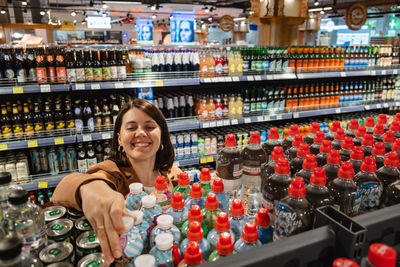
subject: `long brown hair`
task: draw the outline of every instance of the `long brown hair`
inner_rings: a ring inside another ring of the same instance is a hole
[[[116,164],[121,165],[125,167],[129,167],[130,165],[129,161],[124,153],[119,151],[118,135],[121,129],[123,117],[127,112],[133,108],[136,108],[144,112],[148,115],[153,119],[154,119],[161,129],[161,145],[159,149],[156,154],[156,159],[155,163],[154,170],[165,171],[169,171],[173,164],[174,158],[174,150],[170,138],[167,124],[165,118],[159,109],[149,101],[144,100],[135,98],[131,101],[126,103],[121,109],[118,114],[114,127],[114,134],[112,139],[110,152],[109,155],[109,159],[114,161]]]

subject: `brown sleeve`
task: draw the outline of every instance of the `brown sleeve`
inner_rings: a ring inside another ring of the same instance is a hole
[[[168,177],[171,182],[174,188],[176,185],[177,187],[179,175],[182,171],[179,167],[173,166],[172,167],[169,173],[168,172]]]

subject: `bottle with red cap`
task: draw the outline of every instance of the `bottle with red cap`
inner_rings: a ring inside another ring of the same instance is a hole
[[[350,160],[349,158],[348,162],[352,163],[354,171],[356,174],[361,170],[361,165],[364,159],[364,154],[363,150],[361,146],[354,146],[352,151],[350,154]]]
[[[310,145],[314,142],[314,139],[318,131],[319,132],[320,132],[320,128],[319,123],[313,122],[310,127],[310,131],[308,135],[304,137],[304,142]],[[311,148],[310,149],[311,151]]]
[[[400,123],[400,113],[396,113],[393,119],[393,121],[399,121]]]
[[[282,199],[287,196],[287,191],[292,179],[290,175],[290,169],[288,160],[285,158],[280,158],[277,163],[275,167],[275,173],[271,175],[269,179],[265,183],[262,189],[263,201],[263,207],[269,210],[272,217],[273,215],[274,207],[278,201]]]
[[[389,130],[393,131],[395,133],[395,137],[398,138],[400,138],[400,121],[396,120],[393,120],[389,128]],[[399,112],[398,114],[400,114]]]
[[[289,134],[282,142],[282,146],[285,151],[292,146],[292,142],[293,142],[295,136],[299,134],[300,134],[298,125],[292,124],[289,128]],[[273,127],[275,128],[271,128],[271,130],[274,129],[276,129],[277,134],[277,128]],[[278,136],[279,138],[279,133]],[[268,137],[269,139],[269,134]]]
[[[187,247],[189,242],[192,241],[199,243],[200,249],[202,253],[203,260],[207,260],[211,251],[211,247],[209,243],[204,237],[204,233],[200,223],[197,221],[192,221],[189,226],[189,228],[187,234],[187,238],[182,241],[180,245],[180,249],[182,253],[185,253]]]
[[[331,125],[330,130],[326,135],[325,137],[327,141],[328,140],[332,141],[334,140],[334,136],[337,130],[342,128],[341,127],[340,122],[336,121],[333,121]]]
[[[355,146],[361,146],[361,142],[363,137],[365,136],[366,132],[366,128],[363,126],[359,126],[355,134],[355,137],[353,138],[353,142]]]
[[[324,206],[333,204],[333,198],[330,193],[328,188],[326,186],[327,180],[325,170],[320,167],[316,167],[310,178],[310,182],[306,188],[306,195],[307,199],[310,203],[314,209]]]
[[[202,208],[206,207],[205,206],[205,199],[203,196],[202,188],[201,187],[200,183],[193,183],[193,184],[190,190],[190,194],[188,198],[185,201],[185,207],[188,211],[192,205],[198,205]]]
[[[285,154],[289,160],[290,160],[296,157],[298,148],[300,144],[304,143],[302,135],[298,134],[296,134],[292,142],[292,146],[287,150],[286,150]]]
[[[158,176],[156,179],[155,186],[155,190],[150,194],[155,196],[156,198],[156,202],[161,208],[163,212],[170,208],[170,203],[172,196],[172,192],[168,189],[168,185],[165,177],[163,176]]]
[[[353,119],[349,122],[346,132],[345,130],[345,135],[353,138],[355,137],[355,134],[359,126],[358,120],[357,119]]]
[[[381,142],[376,142],[371,151],[371,156],[375,159],[377,168],[381,168],[384,164],[385,151],[385,147],[383,143]]]
[[[374,144],[374,140],[372,135],[370,134],[366,134],[363,138],[361,143],[363,148],[364,154],[364,156],[371,156],[371,152]]]
[[[387,131],[389,128],[388,119],[386,115],[384,114],[380,114],[377,119],[376,123],[377,125],[379,124],[383,126],[384,127],[384,131]]]
[[[234,199],[231,206],[230,207],[229,215],[230,221],[230,227],[234,234],[236,239],[240,238],[242,232],[245,225],[249,220],[249,219],[244,213],[244,208],[241,200],[239,199]]]
[[[306,189],[303,178],[295,177],[289,186],[288,191],[288,195],[277,203],[275,207],[275,213],[274,232],[273,237],[274,241],[280,240],[287,237],[306,231],[311,229],[314,222],[312,206],[306,198]]]
[[[322,143],[325,139],[325,134],[321,131],[317,131],[315,134],[312,144],[310,146],[310,153],[316,155],[320,152],[320,148],[322,144]]]
[[[332,142],[332,145],[333,149],[339,150],[341,149],[341,145],[345,138],[346,137],[345,134],[344,130],[341,128],[335,132],[334,139]]]
[[[343,162],[338,171],[337,178],[329,182],[328,185],[329,190],[334,199],[334,206],[338,209],[344,213],[349,216],[355,215],[354,209],[355,201],[356,196],[358,191],[358,187],[354,181],[354,172],[352,164],[349,162]]]
[[[311,175],[316,167],[317,167],[316,156],[312,154],[308,154],[305,158],[302,165],[302,169],[295,174],[294,176],[303,178],[303,179],[307,185],[308,184],[310,180]]]
[[[383,141],[383,137],[385,132],[384,128],[382,124],[377,124],[374,128],[373,132],[373,136],[374,142],[381,142]]]
[[[264,183],[274,172],[275,166],[279,159],[280,158],[284,157],[284,152],[282,147],[278,146],[276,146],[272,152],[270,161],[268,163],[264,163],[262,167],[262,173],[261,175],[262,179],[262,183],[261,188],[263,188],[264,184]]]
[[[221,211],[219,208],[219,204],[216,195],[213,193],[209,193],[206,198],[205,204],[205,208],[203,210],[202,208],[203,219],[209,231],[213,229],[214,227],[215,220],[216,220],[218,215]]]
[[[207,238],[213,250],[214,249],[215,249],[217,244],[218,238],[219,238],[221,233],[229,233],[231,236],[233,241],[235,241],[235,236],[233,232],[230,228],[230,223],[228,214],[224,212],[220,212],[218,215],[217,219],[215,221],[214,228],[208,233]]]
[[[386,131],[382,139],[385,147],[385,152],[387,153],[391,151],[391,148],[395,140],[395,133],[393,131],[387,130],[389,131]]]
[[[262,148],[264,151],[266,155],[266,159],[269,160],[270,157],[274,147],[277,146],[282,146],[283,144],[279,139],[279,135],[278,130],[276,127],[272,127],[269,131],[267,141],[262,144]],[[298,128],[297,131],[298,133]]]
[[[186,249],[184,253],[184,259],[179,263],[178,267],[188,267],[195,266],[200,264],[205,263],[205,261],[202,256],[202,251],[201,251],[199,243],[194,241],[190,241],[187,245]]]
[[[320,148],[319,152],[316,156],[317,164],[319,167],[323,167],[327,162],[327,158],[329,154],[329,153],[332,149],[331,141],[329,140],[324,140],[321,145]]]
[[[234,247],[235,251],[240,252],[238,253],[250,250],[254,248],[262,246],[262,243],[259,241],[258,236],[258,231],[254,222],[247,222],[245,225],[241,234],[241,238],[236,241]]]
[[[365,158],[361,166],[361,171],[355,175],[354,180],[359,189],[356,197],[355,204],[355,212],[358,213],[372,210],[377,209],[381,205],[383,188],[383,184],[379,179],[376,174],[376,165],[375,161],[373,157],[365,157]]]
[[[179,229],[187,219],[188,217],[188,210],[184,208],[184,200],[182,194],[179,192],[175,192],[172,197],[171,202],[171,206],[165,213],[173,217],[173,222]]]
[[[350,259],[346,258],[339,258],[335,259],[332,265],[332,267],[360,267],[359,264]]]
[[[397,256],[397,252],[391,247],[381,243],[374,243],[370,245],[367,258],[362,260],[362,266],[369,267],[395,267],[396,265]]]
[[[212,194],[213,192],[216,196],[219,204],[219,209],[222,211],[227,212],[228,210],[229,200],[226,193],[224,191],[224,184],[222,179],[220,178],[215,178],[212,185]]]
[[[183,172],[179,174],[178,181],[178,185],[174,187],[172,193],[178,192],[182,194],[183,199],[186,200],[187,198],[190,194],[190,180],[189,176],[187,172]]]
[[[209,262],[213,262],[228,255],[237,254],[237,253],[234,249],[234,244],[230,233],[226,232],[219,234],[218,240],[216,246],[216,250],[211,253],[208,260]]]
[[[137,210],[139,209],[141,205],[141,201],[143,197],[147,195],[143,190],[143,185],[140,183],[131,183],[129,186],[130,193],[127,196],[125,201],[125,205],[128,210]]]
[[[368,134],[373,134],[373,130],[375,126],[375,121],[373,117],[367,117],[365,121],[364,120],[364,125],[366,128],[367,135]]]
[[[385,188],[390,184],[394,182],[399,179],[400,172],[398,168],[399,168],[399,157],[397,153],[393,152],[389,152],[386,156],[384,162],[384,166],[382,167],[377,170],[376,174],[379,179],[383,184],[384,188]],[[385,190],[384,193],[382,194],[385,194]]]
[[[290,161],[290,165],[291,175],[293,175],[296,173],[301,170],[305,157],[310,153],[308,144],[303,143],[299,145],[297,152],[297,156],[291,160]]]
[[[203,196],[206,197],[211,190],[211,176],[209,168],[202,168],[199,178],[201,187],[203,192]]]
[[[384,204],[385,206],[389,206],[393,205],[400,204],[400,179],[397,179],[397,180],[387,186],[385,190],[384,199]]]
[[[273,241],[273,229],[270,223],[270,219],[269,212],[268,210],[264,208],[260,208],[255,218],[255,224],[257,228],[258,232],[259,239],[262,244],[265,244]]]
[[[353,140],[352,137],[346,136],[343,142],[342,142],[340,151],[341,159],[342,161],[346,161],[350,159],[350,155],[354,146]]]
[[[182,239],[187,237],[187,233],[191,222],[196,221],[197,221],[200,223],[203,230],[203,232],[205,235],[205,237],[208,233],[208,229],[204,221],[203,220],[203,215],[201,209],[199,205],[192,205],[190,208],[188,215],[188,219],[184,222],[181,228]]]
[[[396,139],[392,145],[392,152],[394,152],[398,154],[400,159],[400,139]]]
[[[341,162],[341,158],[340,153],[338,150],[331,150],[328,155],[327,160],[327,164],[322,167],[325,169],[328,183],[334,179],[338,177],[338,173],[340,166]]]

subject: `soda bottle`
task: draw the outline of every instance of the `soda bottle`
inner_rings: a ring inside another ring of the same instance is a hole
[[[217,261],[219,259],[232,254],[237,254],[237,253],[234,249],[234,244],[232,240],[231,234],[224,232],[219,235],[218,240],[216,246],[216,250],[210,254],[208,261],[211,262]]]
[[[279,135],[278,130],[276,127],[272,127],[269,132],[268,135],[268,139],[266,142],[262,144],[262,148],[265,152],[266,156],[266,160],[263,160],[263,162],[270,159],[270,156],[275,146],[279,146],[282,145],[279,139]],[[258,139],[259,137],[259,133],[257,132],[253,132],[250,138],[251,139],[252,139],[252,137],[254,133],[258,133]],[[255,138],[257,137],[253,137],[253,140],[257,139]],[[250,144],[253,144],[251,141],[250,139]],[[261,155],[257,156],[260,157],[260,156]]]
[[[348,136],[346,136],[343,142],[342,142],[340,151],[341,159],[342,161],[346,161],[349,160],[350,156],[351,153],[354,146],[352,137]]]
[[[226,212],[228,211],[228,203],[229,201],[227,195],[224,191],[224,187],[223,180],[220,178],[215,178],[212,185],[212,193],[214,193],[216,195],[219,205],[218,207],[221,211]]]
[[[276,241],[311,229],[313,224],[313,211],[310,203],[306,198],[306,190],[303,178],[295,177],[289,186],[288,191],[288,196],[279,201],[275,206],[275,213],[274,232],[273,239]]]
[[[332,265],[332,267],[360,267],[357,263],[352,260],[345,258],[339,258],[335,259]]]
[[[13,191],[23,189],[20,186],[12,183],[12,177],[10,172],[0,172],[0,217],[4,211],[9,207],[8,198],[8,197]]]
[[[150,234],[150,246],[152,247],[156,245],[156,240],[159,235],[164,234],[171,234],[173,238],[173,243],[175,244],[179,244],[181,240],[181,234],[179,229],[173,223],[173,218],[171,215],[163,214],[157,217],[157,227],[153,228]]]
[[[299,171],[301,170],[305,157],[310,153],[308,144],[302,143],[301,143],[298,148],[297,153],[297,157],[296,157],[291,160],[290,161],[290,165],[291,175],[293,175]]]
[[[393,248],[381,243],[374,243],[370,245],[367,258],[362,260],[363,266],[368,267],[394,267],[396,266],[396,262],[397,254],[395,250]]]
[[[134,259],[134,266],[149,267],[156,267],[155,260],[155,258],[151,255],[147,254],[143,254]]]
[[[325,134],[321,131],[317,131],[314,136],[313,142],[311,143],[310,148],[310,153],[316,155],[319,153],[320,153],[320,148],[322,144],[322,143],[325,139]]]
[[[128,210],[138,210],[142,204],[141,201],[143,197],[147,195],[143,190],[143,185],[140,183],[133,183],[129,185],[129,188],[130,192],[127,196],[125,201],[125,205]]]
[[[385,152],[387,153],[391,151],[392,144],[394,143],[395,139],[395,133],[393,131],[387,130],[389,131],[386,131],[382,139],[383,142],[385,147]]]
[[[135,258],[142,254],[144,246],[144,242],[141,235],[140,234],[138,228],[134,227],[134,219],[130,217],[124,216],[123,219],[124,224],[126,232],[119,237],[122,250],[122,256],[118,259],[120,260],[129,262],[132,258]]]
[[[205,263],[202,256],[202,251],[201,251],[199,243],[194,241],[190,241],[187,245],[186,250],[184,253],[184,259],[179,263],[178,267],[189,267],[201,264],[201,263]],[[142,266],[140,265],[135,265],[138,266]]]
[[[182,194],[179,192],[175,192],[172,197],[171,202],[171,206],[165,213],[172,216],[174,225],[175,225],[179,228],[183,225],[184,221],[186,221],[188,216],[188,212],[184,207],[184,200]]]
[[[371,156],[371,152],[374,144],[374,140],[372,135],[370,134],[366,134],[363,138],[361,143],[363,148],[364,154],[364,156]]]
[[[296,157],[298,148],[301,143],[304,143],[303,138],[300,134],[297,134],[294,138],[292,142],[292,146],[287,150],[286,149],[286,153],[285,153],[289,160],[291,160]]]
[[[316,157],[317,163],[318,166],[320,167],[324,166],[327,162],[327,158],[329,153],[332,149],[331,141],[329,140],[324,140],[321,145],[320,148],[319,152]]]
[[[363,126],[359,126],[355,134],[355,137],[353,138],[353,142],[355,146],[361,146],[361,143],[363,138],[366,134],[366,128]]]
[[[357,131],[359,126],[358,121],[357,119],[353,119],[349,122],[348,127],[348,128],[345,132],[346,136],[348,136],[354,138],[355,136],[356,131]]]
[[[333,141],[334,137],[335,134],[338,129],[342,129],[341,128],[340,122],[336,121],[332,122],[332,124],[330,128],[330,130],[326,135],[326,139],[329,140]]]
[[[396,139],[392,145],[392,152],[394,152],[398,154],[400,159],[400,139]]]
[[[388,119],[386,115],[384,114],[380,114],[377,119],[376,123],[377,125],[381,125],[383,126],[385,131],[387,131],[389,128]]]
[[[364,159],[364,155],[362,147],[358,146],[354,146],[352,151],[350,154],[350,158],[348,161],[353,164],[354,173],[358,173],[360,171],[361,167],[361,165]]]
[[[327,164],[322,167],[326,170],[325,171],[327,176],[328,183],[337,177],[341,162],[340,152],[337,150],[331,150],[328,155],[327,160]]]
[[[244,216],[244,208],[242,203],[240,199],[234,199],[231,206],[230,207],[229,215],[230,219],[230,225],[232,232],[233,232],[236,239],[239,239],[245,225],[249,220],[247,216]]]
[[[316,156],[312,154],[307,154],[302,164],[302,169],[297,172],[294,176],[303,178],[303,179],[307,185],[310,181],[310,179],[311,175],[316,167],[317,167]]]
[[[271,225],[270,224],[270,219],[269,212],[268,210],[264,208],[260,208],[257,213],[257,214],[255,218],[255,224],[257,228],[258,232],[259,240],[262,244],[265,244],[273,241],[273,230]]]
[[[345,138],[346,137],[345,134],[344,130],[341,128],[335,132],[334,139],[332,142],[332,148],[338,150],[342,149],[341,148],[341,145]]]
[[[143,220],[146,221],[151,227],[154,223],[154,218],[162,214],[162,210],[160,206],[156,203],[156,197],[153,195],[147,195],[149,196],[144,196],[142,199],[142,206],[140,210],[141,211],[143,212]]]
[[[310,133],[308,135],[304,137],[304,142],[310,145],[313,143],[314,138],[316,134],[316,133],[320,131],[320,127],[318,123],[314,122],[313,122],[310,127]]]
[[[385,132],[384,126],[381,124],[377,124],[374,128],[373,132],[373,136],[374,142],[382,142],[383,140],[383,136]]]
[[[334,199],[334,206],[344,213],[349,216],[353,216],[355,214],[354,210],[355,206],[355,199],[358,191],[358,187],[353,180],[354,176],[354,172],[352,164],[349,162],[343,162],[339,169],[338,173],[336,178],[328,183],[328,187],[330,192]]]
[[[130,211],[128,209],[128,213],[136,218],[136,220],[134,220],[134,227],[138,229],[144,245],[143,249],[146,250],[148,246],[148,236],[151,231],[151,227],[149,223],[148,222],[143,220],[143,216],[144,216],[143,212],[138,210]]]
[[[283,158],[284,157],[283,148],[279,146],[276,146],[272,152],[270,161],[267,162],[269,163],[264,163],[262,167],[261,173],[261,177],[262,181],[261,188],[263,188],[266,181],[274,172],[277,161],[278,163],[279,158]]]
[[[203,220],[203,215],[201,209],[199,205],[192,205],[190,208],[187,221],[184,222],[181,228],[181,230],[182,238],[186,238],[188,230],[190,223],[194,221],[198,221],[200,223],[203,230],[203,234],[204,232],[207,237],[208,229],[204,221]]]
[[[208,233],[207,238],[208,241],[213,249],[215,249],[219,238],[221,233],[229,233],[232,238],[234,242],[235,240],[235,236],[233,232],[230,228],[230,225],[229,218],[228,214],[224,212],[220,212],[217,217],[215,221],[214,228]]]
[[[193,183],[191,188],[189,197],[185,200],[185,207],[188,211],[192,205],[199,205],[201,209],[205,207],[205,199],[203,196],[201,185],[198,183]]]
[[[399,177],[400,171],[398,170],[399,166],[399,158],[398,154],[393,152],[389,152],[386,156],[384,162],[384,166],[378,169],[376,173],[376,174],[379,179],[383,184],[384,188],[385,188],[390,184],[396,181]]]
[[[213,229],[214,227],[214,223],[218,215],[221,211],[218,207],[219,207],[219,204],[216,195],[213,193],[209,193],[207,196],[205,203],[205,207],[202,211],[204,221],[209,231]]]
[[[240,239],[236,241],[234,247],[236,252],[242,252],[250,250],[254,248],[262,246],[262,244],[258,239],[258,231],[255,224],[253,222],[249,222],[245,224],[245,225],[242,232],[241,237]]]
[[[182,172],[179,174],[178,181],[178,185],[173,189],[172,193],[178,192],[182,194],[183,199],[186,200],[188,197],[190,193],[190,180],[187,172]]]
[[[156,198],[156,202],[161,208],[164,213],[170,206],[170,202],[172,197],[172,193],[168,189],[168,185],[165,177],[163,176],[158,176],[156,179],[155,186],[155,190],[150,194],[155,196]]]
[[[310,178],[310,184],[307,185],[306,190],[306,197],[309,202],[314,209],[325,206],[333,204],[333,198],[330,193],[328,188],[326,187],[327,179],[325,169],[320,167],[316,167]]]
[[[153,246],[149,253],[151,255],[154,257],[156,262],[157,266],[164,266],[173,267],[174,265],[173,252],[173,236],[169,233],[163,233],[159,235],[158,235],[155,240],[155,246]]]
[[[38,258],[35,257],[26,253],[22,249],[22,239],[15,237],[4,238],[0,243],[0,266],[8,267],[17,266],[42,267],[43,265]]]
[[[395,137],[398,138],[400,138],[400,122],[398,121],[392,121],[391,126],[390,124],[389,130],[393,131],[395,133]],[[400,114],[399,112],[398,114]]]
[[[299,126],[294,124],[290,126],[289,131],[289,136],[286,137],[282,142],[282,147],[283,147],[285,151],[290,147],[291,147],[293,141],[296,135],[299,134]],[[277,132],[277,128],[274,127],[270,129],[270,133],[268,135],[268,139],[270,139],[270,134],[272,130],[272,129],[276,129],[276,133]],[[278,138],[274,138],[277,139],[279,139],[279,135],[278,134]],[[272,135],[271,136],[272,138]]]
[[[211,176],[209,168],[202,168],[199,178],[201,187],[202,188],[203,196],[204,197],[206,197],[211,190]]]
[[[374,146],[371,151],[371,156],[374,157],[376,164],[376,165],[378,169],[382,167],[384,165],[385,149],[384,144],[380,142],[376,142]]]
[[[193,221],[192,223],[191,221],[187,234],[187,238],[183,240],[181,244],[180,245],[181,252],[184,253],[188,245],[189,241],[194,241],[198,243],[199,243],[200,249],[202,252],[202,256],[204,260],[207,260],[211,251],[211,247],[209,243],[204,237],[203,230],[200,223],[197,221]]]
[[[373,117],[367,117],[365,121],[364,120],[364,125],[366,128],[367,135],[368,134],[373,134],[373,130],[375,126],[375,121]]]

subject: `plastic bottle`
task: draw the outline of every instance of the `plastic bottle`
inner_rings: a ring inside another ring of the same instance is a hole
[[[400,179],[397,179],[397,180],[390,184],[385,188],[384,201],[384,205],[387,206],[395,205],[400,203]]]
[[[173,237],[173,243],[175,244],[179,244],[181,239],[181,235],[180,231],[173,223],[173,218],[171,215],[163,214],[157,217],[157,226],[151,231],[150,238],[150,246],[154,246],[157,236],[162,234],[167,233],[171,234]]]
[[[173,217],[173,224],[177,226],[179,228],[183,225],[184,221],[186,221],[188,217],[188,210],[184,208],[184,200],[181,193],[179,192],[175,192],[172,197],[171,202],[171,206],[165,213]]]
[[[391,151],[392,144],[394,143],[395,139],[395,133],[393,131],[387,130],[389,131],[386,131],[382,139],[385,147],[385,152],[387,153]]]
[[[328,188],[326,187],[327,179],[326,174],[324,169],[320,167],[316,167],[310,178],[310,184],[307,185],[306,190],[306,197],[309,202],[314,209],[324,206],[333,204],[333,198],[330,193]]]
[[[134,221],[134,227],[138,229],[140,234],[143,241],[144,247],[143,249],[147,249],[148,246],[149,234],[151,231],[151,227],[149,223],[147,221],[143,220],[143,216],[144,216],[143,212],[138,210],[134,210],[136,211],[128,211],[130,215],[134,216],[137,219],[135,220]]]
[[[125,201],[125,205],[128,210],[138,210],[142,204],[142,198],[147,195],[143,190],[143,185],[140,183],[133,183],[129,185],[129,188],[130,192],[127,196]]]
[[[203,196],[204,197],[206,197],[211,190],[211,176],[209,168],[202,168],[199,178],[201,187],[202,188]]]
[[[332,267],[360,267],[357,263],[352,260],[345,258],[339,258],[335,259],[332,265]]]
[[[392,248],[384,244],[380,243],[374,243],[370,245],[367,258],[368,259],[364,259],[363,262],[365,267],[395,267],[396,265],[396,261],[397,255],[396,251]]]
[[[370,134],[366,134],[363,138],[361,143],[363,148],[364,154],[364,156],[371,156],[372,146],[373,148],[374,143],[373,136]]]
[[[270,219],[269,212],[268,210],[264,208],[260,208],[257,213],[256,217],[255,218],[255,224],[257,228],[258,232],[259,240],[262,244],[265,244],[273,241],[273,229],[271,225],[270,224]]]
[[[224,186],[223,182],[221,178],[215,178],[212,185],[212,194],[213,192],[216,196],[218,201],[218,207],[220,211],[227,212],[228,210],[228,203],[229,201],[227,195],[224,191]]]
[[[364,120],[364,125],[366,128],[367,135],[368,134],[373,134],[373,130],[375,126],[375,121],[373,117],[367,117],[365,121]]]
[[[378,169],[376,173],[376,174],[379,179],[383,184],[384,189],[386,188],[392,183],[399,179],[400,172],[398,168],[399,168],[399,159],[398,154],[393,152],[389,152],[386,156],[384,162],[384,166]],[[386,191],[385,189],[382,194],[385,195]]]
[[[355,136],[355,134],[359,126],[358,121],[357,119],[353,119],[349,122],[348,127],[348,128],[345,132],[346,136],[348,136],[354,138]]]
[[[350,154],[350,158],[348,161],[353,164],[354,173],[358,174],[357,173],[361,170],[361,165],[364,159],[364,155],[363,150],[361,146],[354,146],[352,151]]]
[[[181,193],[184,200],[186,200],[190,194],[190,180],[187,172],[183,172],[179,174],[178,181],[178,185],[174,187],[173,192],[172,190],[173,195],[175,192],[179,192]]]
[[[230,220],[230,225],[232,232],[233,232],[236,239],[240,238],[242,232],[245,225],[249,220],[248,216],[244,216],[244,208],[242,203],[240,199],[236,199],[232,201],[232,204],[230,208],[230,212],[229,216]]]
[[[327,162],[327,158],[329,154],[329,153],[332,149],[331,141],[329,140],[324,140],[321,145],[320,148],[319,152],[316,157],[317,163],[317,164],[319,167],[323,167]]]
[[[389,128],[388,119],[386,115],[384,114],[379,114],[378,118],[377,119],[376,123],[378,126],[378,124],[383,126],[385,131],[387,131]]]
[[[154,218],[162,214],[162,210],[158,204],[156,204],[156,197],[152,195],[150,195],[142,198],[142,206],[140,210],[141,211],[143,212],[143,220],[146,221],[151,227],[154,223]]]
[[[7,267],[22,267],[26,266],[33,267],[41,267],[43,266],[39,259],[33,256],[28,253],[24,253],[22,249],[22,242],[20,238],[14,237],[3,239],[0,243],[0,266]]]
[[[306,231],[312,228],[313,222],[313,211],[310,203],[306,198],[306,190],[303,178],[295,177],[289,186],[288,191],[288,195],[276,204],[275,209],[274,236],[273,237],[274,241]]]
[[[266,159],[269,160],[270,157],[273,150],[275,146],[283,146],[283,144],[279,139],[279,133],[277,128],[276,127],[272,127],[269,131],[268,136],[268,138],[266,142],[262,144],[262,148],[264,151],[266,155]],[[257,139],[257,134],[255,134],[255,137],[253,137],[253,141]],[[259,137],[259,133],[257,131],[258,135],[258,139]],[[253,143],[256,144],[260,144],[258,143]],[[251,142],[250,140],[250,144],[252,144]],[[254,133],[253,131],[252,136],[253,136],[253,132]],[[251,136],[250,139],[252,138]],[[264,162],[266,161],[265,159]]]
[[[286,149],[285,155],[289,158],[287,159],[291,160],[296,157],[298,148],[301,143],[304,143],[303,138],[300,134],[296,134],[292,142],[292,146],[287,150]]]
[[[355,146],[361,146],[361,142],[363,137],[365,136],[366,132],[366,128],[363,126],[359,126],[356,132],[355,133],[355,137],[353,138],[353,142]]]
[[[0,219],[1,217],[1,213],[5,211],[8,207],[9,205],[8,201],[8,197],[10,193],[16,190],[20,190],[23,189],[19,186],[12,183],[11,184],[12,178],[11,173],[9,172],[0,172]]]
[[[392,145],[392,152],[394,152],[398,154],[400,159],[400,139],[396,139]]]
[[[206,207],[205,206],[205,199],[203,196],[202,188],[201,187],[200,183],[193,183],[190,191],[190,195],[185,201],[185,209],[189,210],[192,205],[198,205],[202,208]]]
[[[218,208],[219,204],[216,195],[213,193],[209,193],[207,196],[205,203],[205,207],[206,208],[202,209],[203,219],[207,227],[208,231],[212,230],[214,227],[215,219],[216,221],[218,214],[222,211]]]
[[[289,148],[291,147],[293,141],[295,136],[299,134],[299,129],[298,125],[293,124],[291,125],[290,125],[288,134],[289,134],[282,142],[282,146],[285,151]],[[274,133],[276,128],[276,133],[278,133],[277,128],[274,127],[270,129],[270,134],[271,132],[271,130],[274,129]],[[269,140],[270,136],[268,133],[268,138]],[[277,139],[279,139],[279,135],[278,138],[274,138]],[[277,136],[273,136],[275,137]]]
[[[350,155],[354,146],[354,145],[352,137],[347,136],[344,140],[341,145],[340,156],[341,154],[341,159],[342,161],[346,161],[350,159]]]
[[[271,158],[268,162],[263,164],[262,171],[262,185],[274,172],[276,164],[280,158],[284,157],[284,155],[283,148],[279,146],[276,146],[272,152],[271,154]]]
[[[184,222],[181,228],[182,239],[187,237],[187,233],[191,222],[196,221],[197,221],[200,223],[203,230],[203,232],[206,236],[208,233],[208,229],[204,221],[203,220],[203,215],[200,206],[196,205],[192,205],[190,208],[190,210],[188,216],[188,220]]]
[[[235,236],[233,232],[230,228],[229,216],[228,214],[224,212],[220,212],[215,222],[214,227],[208,234],[207,239],[213,249],[215,249],[219,238],[221,233],[229,233],[234,241],[235,241]]]
[[[311,175],[316,167],[317,167],[316,156],[312,154],[308,154],[305,158],[302,165],[302,169],[295,174],[294,176],[303,178],[306,184],[308,184],[310,180]]]
[[[193,221],[192,223],[191,221],[187,234],[187,238],[183,240],[181,244],[180,245],[181,252],[184,253],[189,242],[189,241],[193,241],[198,242],[200,246],[200,250],[202,251],[202,256],[204,260],[207,260],[211,251],[211,247],[209,243],[203,236],[203,230],[200,223],[197,221]]]
[[[330,128],[330,130],[326,135],[326,140],[334,141],[332,140],[334,140],[334,136],[337,130],[342,128],[341,127],[340,122],[336,121],[332,122],[332,124]]]
[[[225,233],[221,233],[218,239],[216,246],[216,250],[211,253],[208,260],[209,262],[213,262],[218,260],[219,259],[232,254],[236,254],[237,253],[234,249],[234,244],[232,240],[231,234],[227,233],[229,232],[223,232]]]
[[[304,142],[310,145],[312,144],[317,133],[318,132],[320,131],[320,127],[318,123],[314,122],[312,122],[310,128],[310,133],[308,135],[304,137]],[[311,151],[311,148],[310,149]]]
[[[377,124],[374,128],[373,132],[373,136],[374,142],[381,142],[383,141],[383,137],[385,132],[384,128],[382,124]]]
[[[394,121],[396,120],[392,121],[391,126],[390,124],[389,130],[393,131],[395,133],[395,137],[398,138],[400,138],[400,122],[398,121]]]
[[[250,250],[254,248],[262,246],[262,244],[258,239],[258,231],[255,224],[252,222],[247,222],[244,227],[241,236],[241,238],[236,241],[234,247],[235,251],[240,252],[238,253]]]
[[[322,144],[322,143],[325,139],[325,136],[323,132],[319,131],[318,130],[315,134],[312,144],[310,146],[310,153],[316,155],[320,152],[320,148]]]
[[[374,157],[376,164],[376,165],[378,169],[382,167],[384,164],[385,151],[385,147],[383,143],[381,142],[376,142],[374,146],[371,151],[371,156]]]
[[[184,259],[179,263],[178,267],[189,267],[193,266],[198,265],[205,262],[202,256],[202,251],[200,250],[200,246],[198,242],[192,241],[191,241],[187,244],[186,251],[184,252]]]
[[[156,264],[157,266],[174,267],[174,262],[172,250],[173,250],[173,240],[174,240],[173,236],[169,233],[162,233],[155,238],[155,246],[153,246],[149,253],[151,255],[155,258]]]
[[[170,208],[170,203],[172,196],[172,192],[168,189],[168,185],[165,177],[163,176],[158,176],[156,179],[155,186],[155,190],[150,194],[155,196],[156,198],[156,202],[161,208],[163,212]]]
[[[134,261],[135,266],[146,267],[156,267],[155,260],[155,258],[151,255],[147,254],[143,254],[143,255],[138,256]]]
[[[144,246],[144,242],[140,233],[139,232],[138,228],[134,227],[134,219],[130,217],[125,216],[122,218],[123,220],[126,232],[119,237],[122,250],[123,254],[122,259],[131,261],[132,259],[137,257],[142,254]]]
[[[301,170],[305,157],[310,153],[308,144],[303,143],[299,145],[297,152],[296,157],[291,160],[290,161],[290,165],[291,175],[293,175],[299,171]]]
[[[334,206],[344,213],[349,216],[353,216],[355,214],[354,209],[355,203],[355,199],[358,191],[358,187],[353,180],[354,176],[354,172],[352,164],[348,162],[343,162],[341,167],[339,169],[337,178],[329,182],[328,185],[329,190],[334,199]]]
[[[332,142],[332,145],[333,149],[339,150],[341,149],[341,145],[345,138],[345,134],[344,130],[340,128],[335,132],[334,139]]]

